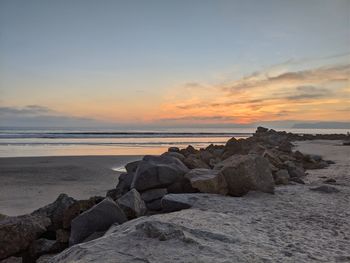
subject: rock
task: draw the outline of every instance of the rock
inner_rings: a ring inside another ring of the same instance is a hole
[[[56,200],[52,203],[33,212],[32,215],[38,215],[50,218],[52,223],[52,224],[49,228],[50,230],[55,231],[55,230],[63,227],[63,216],[66,210],[77,201],[65,194],[60,194]]]
[[[167,156],[174,157],[178,159],[183,162],[185,160],[185,156],[182,154],[178,152],[166,152],[161,155],[162,156]]]
[[[117,202],[123,210],[128,219],[132,219],[138,217],[139,217],[145,214],[147,209],[145,203],[142,199],[139,193],[136,189],[131,189],[130,191],[118,199]]]
[[[23,261],[22,257],[18,257],[12,256],[14,257],[10,257],[3,260],[0,260],[0,263],[22,263]]]
[[[177,147],[169,147],[168,150],[168,152],[174,152],[179,153],[180,151],[181,150]]]
[[[117,223],[121,224],[127,221],[127,219],[122,209],[111,199],[107,197],[101,202],[81,214],[77,217],[72,220],[71,225],[71,232],[69,242],[70,246],[81,242],[90,235],[95,232],[106,231],[112,224]]]
[[[190,182],[189,179],[182,177],[167,187],[168,194],[169,193],[193,193],[198,192],[198,190],[192,187]]]
[[[37,215],[23,215],[25,216],[12,217],[8,217],[0,221],[0,260],[6,258],[22,251],[26,250],[32,242],[38,238],[44,233],[46,232],[47,228],[51,223],[49,218]]]
[[[165,188],[159,188],[155,189],[151,189],[141,193],[141,198],[146,202],[150,202],[157,199],[161,199],[163,196],[167,194],[167,189]]]
[[[62,222],[63,226],[63,229],[69,229],[71,226],[71,221],[80,214],[89,209],[103,200],[105,198],[96,196],[92,197],[87,200],[80,200],[75,203],[72,205],[67,209],[65,211],[63,214],[63,218]]]
[[[228,194],[234,196],[241,196],[247,193],[251,190],[259,191],[269,193],[274,193],[274,182],[271,171],[268,161],[259,155],[250,154],[248,155],[235,155],[225,160],[213,168],[216,169],[220,169],[221,173],[223,174],[228,186]]]
[[[115,189],[112,189],[107,192],[106,197],[109,197],[113,199],[114,200],[116,200],[126,193],[131,189],[131,186],[135,173],[133,172],[129,173],[121,173],[118,179],[118,183]],[[130,168],[132,167],[127,168],[130,170],[135,168],[136,167]],[[125,165],[128,166],[128,165],[129,164]]]
[[[349,227],[348,222],[349,201],[342,195],[333,195],[331,200],[325,196],[317,199],[312,191],[305,191],[304,187],[286,187],[277,191],[275,196],[257,192],[250,193],[244,197],[240,198],[211,194],[185,194],[198,199],[191,208],[171,213],[164,213],[135,219],[120,225],[113,225],[102,238],[74,246],[64,251],[52,259],[52,263],[67,263],[76,262],[83,263],[101,262],[136,263],[145,262],[160,263],[164,262],[179,263],[201,262],[205,263],[254,262],[295,262],[299,263],[318,262],[334,262],[342,256],[346,262]],[[333,248],[337,241],[341,243],[343,251]],[[326,238],[320,238],[320,230],[327,234]],[[292,258],[286,258],[286,251],[292,253]],[[315,255],[316,259],[312,258],[308,255]]]
[[[278,154],[270,150],[265,150],[262,155],[262,156],[270,162],[274,167],[281,168],[283,167],[283,163],[282,162],[278,156]]]
[[[166,187],[170,185],[180,179],[189,169],[178,159],[173,157],[167,156],[145,156],[139,165],[137,170],[133,181],[131,187],[141,192],[149,189]]]
[[[33,259],[35,259],[41,256],[41,255],[55,253],[62,251],[66,246],[65,246],[61,243],[57,242],[54,240],[49,240],[44,238],[40,238],[40,239],[35,240],[31,245],[29,249],[30,258]]]
[[[256,133],[266,133],[268,130],[269,129],[264,127],[258,126],[260,127],[257,127]]]
[[[197,200],[196,197],[192,197],[185,194],[167,194],[162,198],[161,202],[162,210],[165,212],[172,212],[190,208],[195,202]]]
[[[276,172],[274,177],[275,181],[275,184],[278,185],[287,185],[289,182],[290,177],[288,171],[283,169],[281,170],[280,170]]]
[[[350,141],[344,141],[343,144],[343,146],[350,146]]]
[[[284,166],[287,170],[290,176],[290,178],[299,178],[304,177],[306,176],[305,171],[302,167],[298,166],[296,166],[294,162],[290,161],[285,161],[284,164]]]
[[[43,255],[39,257],[36,261],[36,263],[50,263],[52,258],[57,254],[45,254],[47,255]]]
[[[198,153],[198,149],[197,151],[192,145],[187,146],[185,149],[180,150],[180,154],[181,152],[184,156],[188,157],[187,156],[191,154],[195,154]]]
[[[209,165],[202,160],[196,155],[195,154],[191,154],[183,161],[184,163],[189,169],[202,168],[210,169]]]
[[[84,238],[83,243],[91,241],[101,237],[105,234],[106,231],[102,231],[98,232],[95,232],[90,235],[85,239]]]
[[[301,184],[305,184],[305,183],[301,178],[297,177],[291,177],[289,180],[296,183]]]
[[[68,243],[69,241],[70,232],[66,230],[62,229],[58,229],[57,231],[56,229],[56,238],[57,242],[64,243]]]
[[[22,263],[23,261],[21,257],[11,257],[7,258],[3,260],[0,261],[0,263]]]
[[[310,190],[324,193],[336,193],[340,192],[337,188],[330,186],[323,185],[318,187],[312,188],[310,188]]]
[[[146,206],[148,210],[157,211],[161,210],[162,209],[161,200],[162,199],[157,199],[146,203]]]
[[[291,143],[287,140],[283,141],[283,142],[279,144],[278,148],[279,150],[284,152],[291,153],[292,151],[293,144]]]
[[[125,168],[127,172],[127,174],[131,175],[131,174],[135,173],[137,169],[140,162],[140,160],[136,161],[134,161],[126,164],[125,167]]]
[[[336,183],[336,180],[332,178],[328,179],[323,182],[326,183],[331,184]]]
[[[215,161],[216,157],[213,153],[212,153],[208,151],[204,150],[201,150],[199,154],[200,159],[206,163],[206,164],[210,166],[210,162],[213,158]]]
[[[193,188],[198,189],[200,192],[205,193],[215,193],[225,195],[228,193],[228,189],[226,181],[223,175],[224,174],[221,174],[219,170],[204,169],[198,168],[190,171],[186,174],[185,173],[185,178],[189,179]]]

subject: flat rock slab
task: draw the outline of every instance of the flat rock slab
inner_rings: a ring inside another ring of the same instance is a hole
[[[299,262],[303,263],[316,262],[346,262],[350,254],[350,241],[349,237],[350,229],[349,219],[350,215],[350,195],[345,196],[334,195],[334,200],[329,203],[329,196],[310,191],[308,187],[303,185],[277,187],[275,195],[255,192],[250,192],[246,196],[238,198],[211,194],[186,194],[186,199],[195,199],[190,209],[147,217],[141,217],[118,226],[112,226],[102,238],[86,243],[71,247],[52,259],[51,263],[85,262],[129,263],[150,262],[154,263],[171,262],[206,262],[210,263],[245,262]]]

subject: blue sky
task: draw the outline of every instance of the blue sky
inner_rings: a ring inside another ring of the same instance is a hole
[[[147,122],[158,122],[163,119],[175,118],[168,112],[174,109],[168,104],[177,104],[187,100],[207,101],[203,98],[191,91],[186,98],[183,88],[189,83],[207,87],[218,87],[234,81],[239,81],[257,72],[271,75],[349,64],[350,42],[350,1],[346,0],[246,1],[95,1],[86,0],[35,1],[1,0],[0,6],[0,103],[2,107],[20,109],[32,105],[48,108],[57,115],[70,117],[89,118],[116,123]],[[339,89],[341,84],[345,91],[334,94],[348,99],[348,83],[330,85],[325,82],[315,84],[331,89]],[[308,117],[317,120],[326,120],[328,116]],[[181,112],[181,117],[192,116],[193,112]],[[265,120],[273,120],[267,115],[258,115]],[[346,114],[339,119],[347,122]],[[300,115],[290,115],[293,120]],[[337,103],[348,103],[347,99]],[[335,110],[334,106],[326,110]]]

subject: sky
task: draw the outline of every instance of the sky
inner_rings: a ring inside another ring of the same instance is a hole
[[[51,1],[21,0],[0,0],[0,126],[61,126],[117,125],[126,126],[189,126],[242,125],[258,122],[312,122],[329,121],[350,122],[350,0],[250,0],[244,1],[168,0],[150,1],[69,0]]]

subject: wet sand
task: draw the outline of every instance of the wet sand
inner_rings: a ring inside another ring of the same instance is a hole
[[[97,195],[105,196],[107,190],[114,188],[118,181],[119,172],[112,170],[112,168],[120,167],[129,162],[141,158],[141,156],[65,156],[63,157],[32,157],[0,158],[0,214],[13,215],[18,215],[32,212],[34,210],[54,201],[60,193],[65,193],[77,199],[87,198]]]

